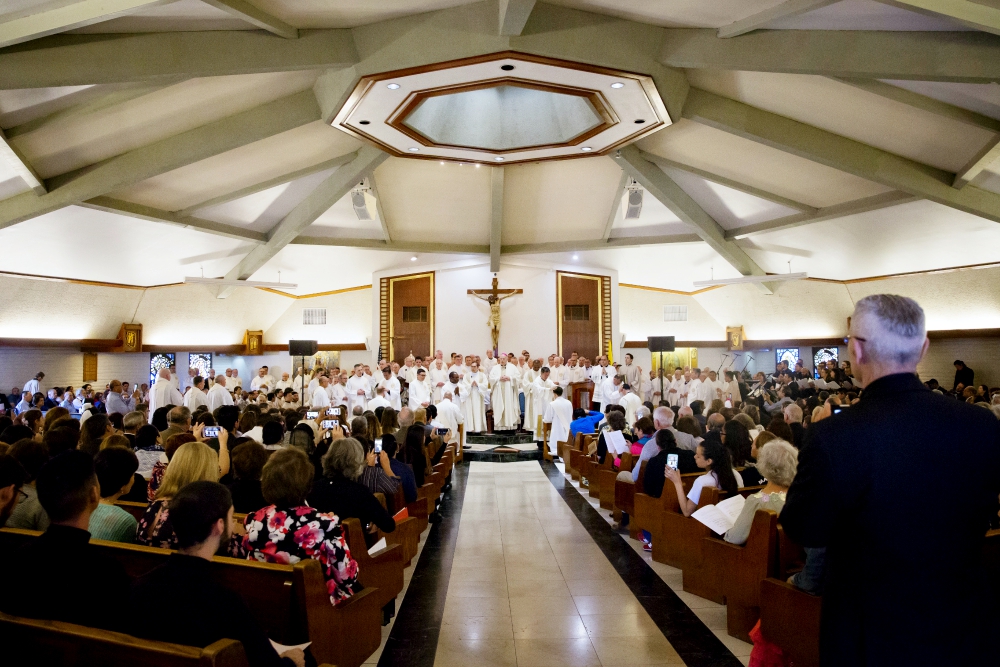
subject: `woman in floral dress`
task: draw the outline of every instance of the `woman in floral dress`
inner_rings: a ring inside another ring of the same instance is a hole
[[[264,498],[272,504],[248,515],[244,524],[246,534],[243,539],[243,547],[249,560],[283,564],[293,564],[308,558],[318,561],[322,568],[331,602],[335,606],[363,588],[357,580],[358,570],[357,562],[351,558],[339,517],[335,514],[321,512],[307,505],[305,499],[312,487],[315,468],[303,452],[293,447],[276,451],[269,459],[262,472],[261,485]]]

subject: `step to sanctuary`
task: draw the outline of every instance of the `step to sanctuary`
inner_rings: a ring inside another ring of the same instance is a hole
[[[511,462],[537,460],[541,460],[541,451],[530,433],[493,433],[471,434],[466,437],[466,443],[463,449],[463,455],[466,460],[473,461],[498,462]]]

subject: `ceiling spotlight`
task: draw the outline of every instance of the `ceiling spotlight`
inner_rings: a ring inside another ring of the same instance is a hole
[[[578,260],[579,258],[580,257],[576,254],[573,254],[572,257],[573,260]]]
[[[646,122],[645,119],[637,119],[633,122],[636,124],[642,124]]]
[[[418,147],[411,147],[407,149],[409,150],[407,151],[415,153],[420,151]]]
[[[387,88],[391,90],[396,90],[400,88],[400,85],[397,83],[389,83],[388,85],[387,83]]]
[[[411,256],[410,261],[417,261],[417,256]]]
[[[445,162],[444,161],[440,161],[440,165],[443,166],[445,165]]]
[[[475,166],[475,168],[479,168],[481,165],[478,163],[476,163]]]
[[[361,125],[366,125],[370,124],[370,121],[366,120],[363,120],[359,121],[360,126]]]
[[[611,88],[615,89],[619,89],[623,88],[625,84],[621,82],[615,82],[611,84]]]
[[[505,158],[499,156],[494,158],[494,161],[499,162],[501,162],[505,160]]]
[[[586,146],[585,146],[581,148],[581,151],[585,152],[589,152],[592,151],[592,147]]]
[[[505,64],[500,67],[501,70],[506,71],[511,71],[515,69],[515,66],[510,64]]]

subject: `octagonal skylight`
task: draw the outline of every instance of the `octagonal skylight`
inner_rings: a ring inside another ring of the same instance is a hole
[[[604,120],[587,95],[558,92],[508,83],[491,87],[479,88],[423,97],[402,120],[402,124],[437,145],[466,147],[492,151],[507,151],[530,147],[564,144],[604,124]]]

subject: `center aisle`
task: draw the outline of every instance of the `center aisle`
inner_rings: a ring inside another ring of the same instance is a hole
[[[681,659],[537,462],[499,463],[472,462],[469,471],[434,665],[438,667],[555,667],[684,665]]]

